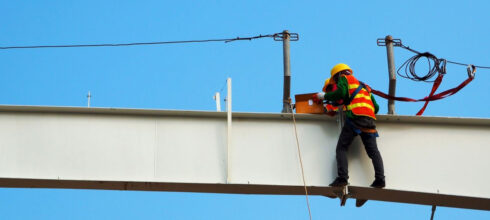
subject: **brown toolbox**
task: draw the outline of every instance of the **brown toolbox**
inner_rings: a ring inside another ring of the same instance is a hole
[[[319,114],[323,114],[324,112],[324,108],[322,104],[315,103],[313,100],[313,95],[317,93],[309,93],[307,94],[299,94],[295,95],[295,103],[296,113],[300,113]]]

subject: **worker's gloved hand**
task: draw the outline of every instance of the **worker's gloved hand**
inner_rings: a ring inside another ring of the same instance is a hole
[[[313,101],[317,102],[318,103],[322,102],[324,100],[325,92],[318,92],[318,93],[313,95]]]
[[[313,94],[311,98],[312,98],[313,102],[317,103],[318,104],[319,104],[323,101],[319,99],[318,98],[317,94]]]
[[[315,103],[322,103],[322,102],[324,99],[325,94],[324,92],[320,92],[315,94],[314,94],[312,98]]]

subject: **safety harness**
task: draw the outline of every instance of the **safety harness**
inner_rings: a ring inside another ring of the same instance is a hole
[[[348,101],[344,104],[347,105],[349,105],[357,94],[364,88],[365,89],[368,91],[368,90],[364,83],[360,81],[359,80],[359,85],[356,89],[352,94]]]
[[[371,136],[378,137],[379,137],[379,135],[376,130],[377,129],[362,129],[357,126],[347,117],[346,118],[346,122],[354,131],[356,133],[359,135],[362,133],[364,133]],[[349,99],[345,104],[346,106],[350,104],[354,98],[363,88],[369,91],[366,86],[363,82],[359,81],[359,85],[356,89],[352,94]]]

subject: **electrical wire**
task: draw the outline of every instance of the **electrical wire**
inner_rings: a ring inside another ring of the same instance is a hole
[[[279,33],[271,34],[254,36],[250,37],[241,37],[221,39],[192,40],[174,41],[169,41],[147,42],[120,43],[91,44],[84,44],[62,45],[44,45],[22,46],[8,46],[0,47],[1,50],[20,49],[33,49],[56,48],[64,48],[87,47],[107,47],[130,46],[154,45],[173,44],[194,43],[217,42],[222,42],[227,43],[235,41],[248,40],[252,40],[262,38],[271,37],[275,37],[279,35]]]
[[[219,92],[222,93],[224,89],[227,84],[227,79],[225,79],[223,84]]]
[[[458,65],[467,66],[471,64],[467,64],[451,61],[447,60],[447,63],[449,63]],[[486,69],[490,69],[490,66],[483,66],[473,65],[474,67],[479,68]]]

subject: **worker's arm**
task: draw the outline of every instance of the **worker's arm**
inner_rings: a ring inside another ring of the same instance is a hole
[[[348,97],[348,83],[346,78],[344,77],[340,77],[338,82],[337,83],[337,89],[331,92],[327,92],[324,97],[326,100],[335,101],[342,100],[346,97]]]
[[[375,109],[375,114],[377,114],[379,110],[379,106],[376,101],[373,95],[371,94],[370,98],[371,98],[373,104]]]

